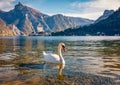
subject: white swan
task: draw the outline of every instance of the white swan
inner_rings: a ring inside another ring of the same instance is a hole
[[[53,54],[51,53],[47,54],[47,53],[43,51],[44,59],[44,61],[51,63],[65,64],[64,58],[63,58],[61,50],[63,49],[65,52],[66,48],[65,50],[65,44],[63,43],[59,43],[58,48],[58,56],[57,54]]]

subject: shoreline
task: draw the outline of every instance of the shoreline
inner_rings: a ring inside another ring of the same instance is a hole
[[[113,78],[99,76],[85,73],[80,72],[78,73],[74,73],[76,72],[71,73],[72,75],[64,75],[67,74],[63,72],[64,79],[61,80],[57,78],[57,75],[55,74],[50,75],[50,74],[43,77],[44,74],[40,75],[38,73],[25,75],[21,76],[19,76],[19,78],[13,80],[5,81],[0,82],[0,85],[119,85],[120,83],[120,81],[116,82],[117,81]],[[74,75],[75,74],[78,74],[78,76],[71,76]]]

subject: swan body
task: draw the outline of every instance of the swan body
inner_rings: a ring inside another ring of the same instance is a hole
[[[60,63],[60,60],[59,55],[50,53],[48,55],[47,52],[45,56],[44,54],[44,60],[49,62]]]
[[[47,53],[44,51],[43,50],[44,61],[51,63],[65,64],[64,58],[63,58],[61,50],[63,49],[65,52],[65,44],[63,43],[59,43],[58,48],[58,54]]]

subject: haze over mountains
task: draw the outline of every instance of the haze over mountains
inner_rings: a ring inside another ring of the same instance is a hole
[[[7,36],[11,36],[12,34],[16,36],[23,35],[27,35],[36,34],[40,32],[45,32],[49,33],[53,32],[62,31],[68,28],[75,28],[80,26],[89,25],[93,23],[94,22],[93,20],[85,19],[86,18],[70,17],[64,16],[60,14],[55,15],[51,16],[50,16],[39,11],[24,5],[19,2],[17,5],[15,5],[14,9],[11,10],[7,12],[0,10],[0,20],[1,18],[0,24],[2,20],[6,25],[8,29],[12,31],[11,35],[4,35]],[[1,25],[0,29],[3,29],[4,29]]]
[[[79,27],[75,29],[71,28],[73,29],[67,29],[64,31],[59,32],[55,33],[52,33],[52,35],[58,35],[56,36],[61,35],[59,36],[65,35],[69,36],[74,35],[80,36],[91,35],[95,35],[93,36],[100,35],[105,35],[109,36],[120,35],[120,7],[119,9],[115,11],[111,10],[105,10],[102,16],[101,16],[95,21],[96,22],[88,26]]]

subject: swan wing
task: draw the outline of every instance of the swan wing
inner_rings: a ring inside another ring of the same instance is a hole
[[[47,54],[44,50],[43,53],[44,56],[47,55]]]
[[[58,55],[56,54],[48,54],[44,55],[44,60],[48,62],[55,63],[59,63],[60,61],[60,59]]]

